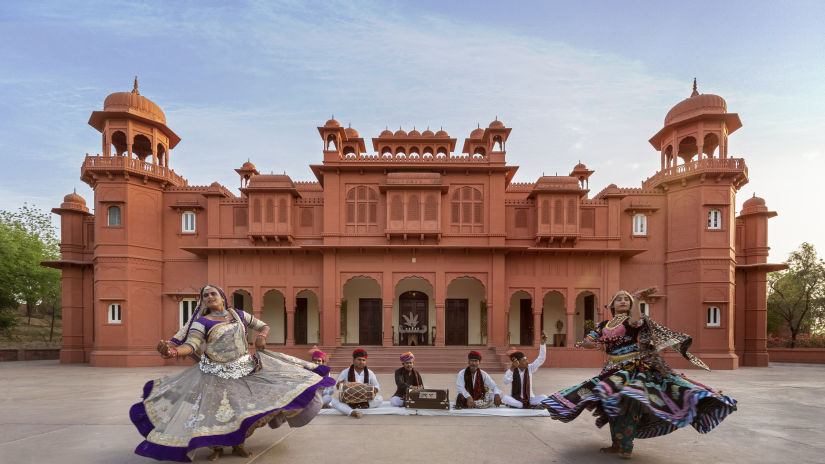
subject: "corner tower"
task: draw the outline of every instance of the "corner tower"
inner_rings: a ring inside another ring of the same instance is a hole
[[[665,193],[667,209],[666,222],[664,291],[667,307],[664,323],[669,327],[693,335],[697,354],[713,368],[737,369],[740,360],[735,352],[733,332],[734,322],[736,255],[734,210],[736,193],[749,179],[744,159],[728,157],[728,136],[742,126],[737,114],[727,112],[726,100],[716,95],[698,93],[695,80],[691,96],[676,105],[666,115],[663,128],[649,140],[660,154],[661,170],[642,184],[644,189],[659,190]]]
[[[161,333],[163,265],[162,221],[163,193],[167,187],[187,185],[186,181],[169,168],[169,152],[181,139],[167,127],[164,113],[156,104],[139,93],[136,78],[133,91],[114,93],[105,98],[103,111],[94,111],[89,120],[90,125],[102,133],[103,141],[103,155],[86,157],[81,168],[81,178],[94,189],[93,295],[92,299],[94,339],[89,361],[96,366],[142,366],[163,364],[154,349],[157,340],[169,334]]]

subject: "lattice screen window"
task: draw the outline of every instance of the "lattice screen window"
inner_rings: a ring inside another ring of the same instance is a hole
[[[463,187],[458,189],[453,193],[452,200],[452,221],[455,225],[464,226],[470,226],[473,231],[481,231],[483,224],[483,197],[481,191],[472,187]]]
[[[424,214],[424,220],[429,221],[433,221],[437,220],[438,212],[437,199],[435,194],[428,194],[425,199]]]
[[[517,208],[515,211],[515,228],[527,228],[528,224],[528,208]]]
[[[346,220],[348,224],[375,224],[377,221],[377,196],[375,192],[372,188],[365,186],[359,186],[350,189],[347,193],[346,200]]]
[[[300,209],[300,227],[312,227],[314,222],[313,208],[306,207]]]
[[[413,194],[408,198],[407,211],[407,221],[420,221],[420,209],[419,198],[417,194]]]
[[[247,226],[248,217],[247,208],[238,207],[234,209],[234,226]]]
[[[279,199],[278,212],[278,223],[286,223],[288,216],[287,200],[282,198]]]
[[[394,221],[399,221],[403,220],[403,202],[402,198],[400,194],[394,194],[391,200],[390,215],[390,219]]]
[[[255,199],[253,202],[253,221],[258,223],[261,222],[261,203],[260,199]]]
[[[576,220],[576,202],[573,198],[568,200],[567,217],[567,224],[575,224]]]
[[[266,222],[270,223],[274,222],[274,203],[273,199],[270,198],[266,200],[266,212],[265,216],[266,218]]]
[[[581,215],[581,228],[593,228],[595,225],[595,211],[591,209],[583,209]]]
[[[561,199],[557,199],[554,203],[554,223],[559,224],[563,223],[563,204]]]
[[[540,216],[541,224],[550,224],[550,201],[545,199],[541,204],[541,209]]]

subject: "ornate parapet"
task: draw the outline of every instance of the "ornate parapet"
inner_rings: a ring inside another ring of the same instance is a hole
[[[127,178],[133,175],[143,179],[144,183],[152,180],[174,186],[187,186],[189,182],[168,167],[150,163],[126,156],[93,156],[87,155],[81,167],[81,179],[93,187],[100,176],[106,176],[110,178],[116,173],[121,173]]]
[[[661,187],[667,190],[667,184],[677,182],[685,183],[689,178],[698,177],[704,182],[706,179],[718,182],[724,178],[732,178],[734,185],[737,189],[748,182],[748,169],[743,158],[705,158],[663,169],[644,181],[642,185],[645,190]]]

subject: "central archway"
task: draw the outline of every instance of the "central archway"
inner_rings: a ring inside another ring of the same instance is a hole
[[[472,277],[460,277],[452,280],[447,287],[447,298],[445,304],[445,345],[481,345],[487,336],[487,324],[485,287],[481,281]]]

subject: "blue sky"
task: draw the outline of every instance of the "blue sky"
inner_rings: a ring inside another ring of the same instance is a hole
[[[428,2],[228,2],[7,1],[0,5],[0,158],[4,168],[0,183],[0,209],[17,209],[25,200],[43,209],[54,207],[74,188],[91,203],[91,190],[78,179],[83,154],[100,152],[100,135],[86,123],[108,93],[131,90],[133,76],[138,74],[141,92],[164,109],[169,125],[183,140],[170,154],[171,166],[196,186],[218,181],[235,190],[239,184],[234,169],[250,158],[262,172],[286,172],[295,180],[313,180],[308,164],[320,162],[322,143],[315,128],[333,115],[344,124],[351,123],[367,140],[386,128],[443,128],[460,141],[478,124],[485,125],[497,117],[513,128],[508,147],[508,163],[520,166],[516,181],[532,181],[541,174],[566,174],[580,160],[596,171],[590,182],[593,193],[611,183],[634,188],[659,168],[659,156],[646,141],[660,129],[667,110],[690,94],[692,79],[697,76],[700,92],[724,96],[730,112],[738,112],[745,126],[730,137],[730,156],[746,158],[751,180],[739,193],[737,207],[755,192],[780,214],[771,223],[772,261],[780,261],[803,241],[810,241],[825,255],[825,219],[810,207],[818,202],[825,162],[825,4],[819,2]]]

